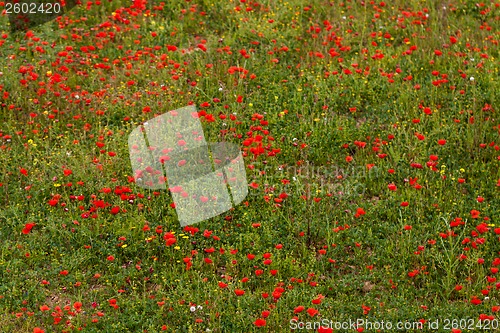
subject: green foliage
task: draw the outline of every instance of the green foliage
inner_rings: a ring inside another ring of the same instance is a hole
[[[354,320],[426,322],[422,331],[445,332],[445,319],[498,319],[498,304],[500,152],[498,106],[500,86],[498,78],[498,4],[458,0],[455,4],[432,1],[352,2],[296,1],[110,1],[102,0],[74,7],[68,14],[27,32],[10,32],[8,16],[0,16],[0,302],[0,325],[2,332],[33,332],[36,326],[47,332],[207,332],[284,332],[290,330],[294,316],[301,322]],[[152,117],[193,103],[199,108],[206,141],[236,143],[243,151],[250,192],[243,202],[224,214],[185,228],[180,227],[169,190],[147,190],[134,183],[127,143],[129,132]],[[429,323],[441,320],[439,328],[431,331]]]

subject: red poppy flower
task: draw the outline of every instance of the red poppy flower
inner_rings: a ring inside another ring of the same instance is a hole
[[[358,218],[359,216],[364,215],[366,214],[365,210],[362,208],[357,208],[356,215],[355,213],[354,217]]]
[[[312,317],[318,314],[319,312],[319,311],[313,308],[308,308],[307,311],[308,314]]]
[[[409,278],[410,277],[414,277],[419,274],[419,271],[415,269],[415,270],[412,271],[408,273]]]
[[[482,301],[475,296],[473,296],[470,302],[470,303],[474,305],[478,305],[482,303]]]
[[[301,312],[306,308],[303,306],[298,306],[294,309],[294,313],[296,314]]]
[[[166,246],[170,246],[176,243],[176,238],[174,237],[172,238],[167,238],[166,241]]]
[[[23,234],[29,234],[32,229],[36,224],[34,223],[28,223],[26,224],[25,225],[25,226],[22,231]]]
[[[73,306],[75,310],[79,311],[81,309],[82,305],[82,303],[80,302],[75,302]]]
[[[59,202],[59,200],[57,199],[50,199],[48,203],[48,204],[52,206],[52,207],[57,206],[57,205]]]
[[[254,323],[254,325],[258,327],[262,327],[266,326],[266,320],[262,318],[257,319]]]
[[[111,214],[115,215],[119,213],[120,211],[120,207],[116,206],[112,208],[110,212]]]
[[[392,183],[388,185],[388,189],[392,191],[396,191],[397,190],[397,186],[394,184]]]
[[[472,209],[470,213],[472,218],[475,219],[479,218],[480,214],[481,213],[477,210]]]
[[[209,248],[204,249],[204,252],[208,253],[212,253],[215,252],[215,248],[213,247]]]
[[[311,302],[316,305],[321,304],[322,301],[321,298],[315,298],[317,299],[313,299]]]

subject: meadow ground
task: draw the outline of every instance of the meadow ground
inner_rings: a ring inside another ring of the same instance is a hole
[[[372,332],[376,331],[443,332],[493,331],[499,326],[500,212],[499,25],[500,5],[498,1],[311,1],[307,3],[298,0],[146,1],[85,1],[55,19],[28,30],[11,30],[7,15],[0,15],[0,332],[288,332],[292,330],[322,332]],[[154,116],[191,104],[197,107],[207,141],[236,143],[243,153],[250,193],[242,203],[222,215],[181,228],[168,190],[147,190],[136,185],[126,142],[131,131]],[[0,0],[0,10],[9,4]]]

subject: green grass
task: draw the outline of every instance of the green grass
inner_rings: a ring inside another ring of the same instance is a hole
[[[421,332],[451,332],[453,322],[480,330],[496,328],[499,308],[500,195],[499,47],[499,4],[493,1],[478,5],[470,1],[398,1],[379,3],[311,1],[307,7],[300,1],[150,2],[137,9],[128,0],[74,7],[67,16],[34,28],[32,33],[10,31],[7,16],[0,16],[0,319],[1,332],[120,332],[288,332],[298,323],[364,321],[397,323],[425,321]],[[134,184],[127,143],[129,133],[148,119],[192,103],[215,119],[201,118],[207,142],[229,141],[243,150],[248,183],[255,183],[244,202],[224,214],[181,229],[169,191],[144,189]],[[164,236],[173,233],[176,243],[168,246]],[[259,143],[259,135],[264,149],[259,155],[252,152]],[[21,232],[29,222],[35,224],[28,233]],[[355,332],[352,327],[335,331]]]

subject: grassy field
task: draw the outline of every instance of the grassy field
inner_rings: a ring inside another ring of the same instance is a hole
[[[26,31],[10,30],[8,15],[0,15],[0,332],[288,332],[292,331],[331,332],[450,332],[495,331],[500,325],[500,151],[499,78],[500,2],[412,0],[404,1],[303,1],[296,0],[148,1],[100,0],[77,5],[55,19]],[[196,105],[207,141],[230,142],[242,149],[250,192],[243,202],[224,214],[181,228],[169,190],[146,190],[136,185],[129,157],[128,136],[139,125],[156,116],[189,105]],[[0,0],[0,11],[9,5]]]

